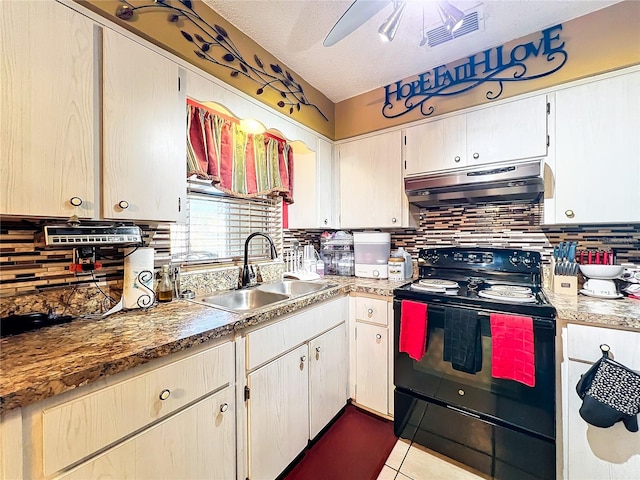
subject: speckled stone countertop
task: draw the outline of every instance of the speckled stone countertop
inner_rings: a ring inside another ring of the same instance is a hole
[[[132,310],[120,312],[105,318],[93,319],[80,318],[68,323],[0,339],[0,413],[88,384],[106,376],[115,374],[144,363],[203,343],[292,312],[303,307],[354,291],[372,294],[391,296],[394,288],[404,283],[386,281],[327,276],[324,280],[337,286],[247,314],[236,314],[186,300],[176,300],[147,310]]]
[[[147,362],[239,331],[315,303],[352,292],[386,296],[392,296],[393,289],[405,283],[352,277],[326,276],[323,281],[337,285],[326,290],[261,309],[248,314],[235,314],[191,301],[178,300],[147,310],[130,310],[99,319],[77,319],[70,323],[0,339],[0,413],[76,388]],[[550,300],[556,306],[559,320],[619,328],[640,329],[640,301],[627,299],[615,300],[601,300],[580,296],[570,299],[546,292]]]
[[[562,321],[573,323],[580,323],[615,328],[640,330],[640,300],[626,298],[616,299],[600,299],[586,296],[579,294],[575,296],[558,295],[545,290],[546,295],[557,311],[557,318]]]

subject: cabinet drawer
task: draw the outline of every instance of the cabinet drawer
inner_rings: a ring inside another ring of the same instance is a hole
[[[387,326],[388,324],[388,308],[389,304],[386,300],[363,297],[356,297],[355,302],[356,316],[356,320]]]
[[[233,382],[234,374],[234,355],[233,344],[229,342],[149,372],[55,407],[45,409],[42,413],[44,474],[49,475],[79,460],[212,391]],[[159,397],[169,394],[164,400]]]
[[[247,369],[251,370],[273,358],[303,343],[325,331],[347,320],[348,304],[347,296],[318,305],[318,306],[288,317],[276,323],[247,334]]]
[[[600,344],[607,344],[611,349],[610,355],[617,361],[634,370],[640,370],[640,332],[627,331],[583,325],[567,324],[567,333],[568,348],[567,355],[569,359],[593,363],[601,357]]]

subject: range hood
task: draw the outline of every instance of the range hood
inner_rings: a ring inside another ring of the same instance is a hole
[[[482,203],[499,203],[520,202],[535,203],[540,201],[544,188],[542,173],[543,160],[537,159],[508,164],[504,163],[497,165],[486,165],[443,173],[428,174],[405,178],[405,189],[410,203],[423,207],[457,204]]]

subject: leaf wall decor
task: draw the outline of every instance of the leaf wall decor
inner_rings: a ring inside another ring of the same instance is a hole
[[[169,0],[148,0],[148,4],[136,6],[126,0],[120,0],[121,4],[116,8],[115,15],[120,19],[126,21],[135,21],[137,15],[148,12],[167,12],[167,22],[178,25],[181,19],[187,25],[190,31],[181,26],[179,31],[185,41],[192,43],[195,48],[194,53],[197,57],[229,70],[230,77],[236,79],[242,77],[249,79],[257,84],[256,95],[262,95],[267,88],[278,92],[283,100],[277,101],[277,106],[292,115],[301,110],[301,105],[312,108],[326,121],[330,121],[319,107],[309,102],[305,95],[303,87],[291,74],[276,63],[269,63],[268,69],[257,54],[253,54],[253,64],[246,60],[224,28],[217,24],[210,25],[194,10],[191,0],[174,0],[175,5]]]

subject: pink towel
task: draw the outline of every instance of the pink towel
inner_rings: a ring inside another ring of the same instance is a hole
[[[531,387],[535,387],[535,363],[533,321],[531,317],[526,317],[502,314],[490,314],[490,320],[492,339],[492,377],[497,378],[514,380]]]
[[[399,342],[399,351],[408,353],[409,357],[415,360],[419,361],[426,352],[427,336],[427,304],[404,300],[401,303],[400,335]]]

